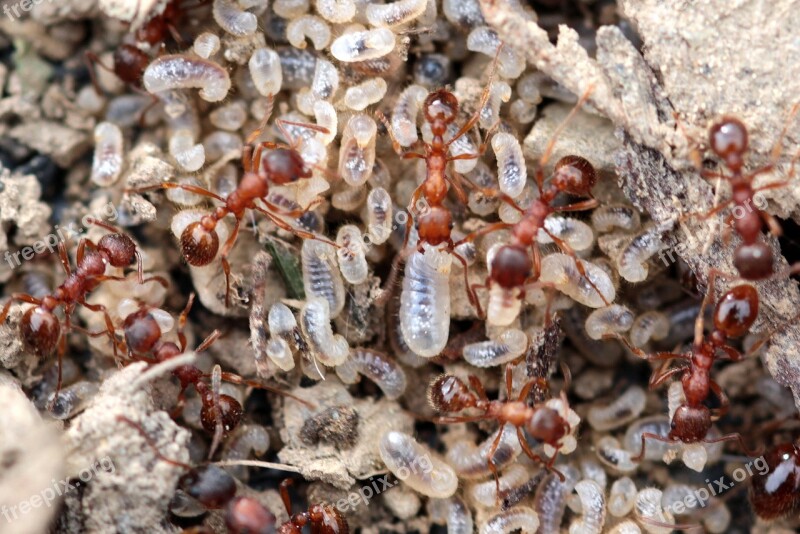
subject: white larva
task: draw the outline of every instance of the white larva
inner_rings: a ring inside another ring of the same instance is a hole
[[[449,334],[450,312],[450,295],[449,276],[453,257],[447,252],[428,246],[422,252],[416,251],[412,253],[406,262],[401,294],[400,316],[402,335],[411,350],[420,356],[431,357],[438,355],[445,348]]]

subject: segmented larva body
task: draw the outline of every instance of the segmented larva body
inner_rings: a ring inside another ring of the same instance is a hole
[[[640,463],[632,461],[632,456],[638,453],[638,449],[636,453],[624,449],[618,440],[611,436],[602,436],[595,446],[595,451],[600,462],[617,472],[624,473],[633,473],[637,468]]]
[[[538,515],[532,508],[525,506],[517,506],[508,510],[493,515],[480,529],[480,534],[507,534],[517,531],[533,534],[537,532],[539,528],[539,520]]]
[[[301,263],[305,293],[309,298],[318,297],[325,299],[329,304],[332,318],[337,317],[345,305],[345,294],[343,281],[337,265],[337,257],[336,248],[329,244],[318,240],[309,239],[304,241],[301,251]]]
[[[636,501],[637,489],[635,484],[631,478],[627,477],[621,477],[614,482],[611,487],[608,500],[608,512],[615,517],[624,517],[632,511]]]
[[[95,146],[91,174],[91,180],[96,184],[102,187],[106,187],[115,183],[121,174],[123,162],[123,138],[121,129],[116,125],[110,122],[101,122],[94,128],[94,138]]]
[[[396,34],[388,28],[379,28],[369,30],[348,32],[334,40],[330,47],[331,55],[339,61],[347,63],[366,61],[380,58],[388,54],[395,48],[396,40]]]
[[[448,534],[473,534],[474,528],[472,514],[469,508],[461,498],[453,497],[447,500],[447,516],[446,521]]]
[[[392,222],[393,210],[392,199],[388,192],[382,187],[378,187],[371,190],[366,201],[366,220],[367,232],[372,243],[378,245],[382,244],[387,241],[391,234],[393,221]]]
[[[286,37],[290,44],[300,49],[306,49],[306,39],[310,39],[316,50],[322,50],[328,46],[331,40],[331,30],[329,25],[321,18],[315,15],[306,14],[290,21],[287,26],[286,31]]]
[[[606,431],[615,429],[629,423],[635,419],[641,414],[645,407],[646,399],[646,392],[641,388],[634,385],[629,388],[609,405],[604,407],[592,406],[589,410],[587,414],[588,421],[592,428],[598,431]]]
[[[388,399],[395,400],[402,396],[405,391],[407,382],[405,372],[395,361],[385,354],[374,350],[363,348],[353,348],[349,359],[341,366],[337,368],[337,373],[341,367],[350,367],[359,374],[365,376],[379,387]]]
[[[504,102],[508,102],[511,98],[512,92],[510,85],[503,81],[496,81],[492,83],[488,100],[486,104],[482,109],[480,113],[479,123],[482,128],[488,129],[495,125],[500,119],[500,108]]]
[[[200,58],[208,59],[218,52],[221,46],[219,37],[216,34],[208,32],[203,32],[195,38],[193,45],[193,50]]]
[[[592,308],[598,308],[606,305],[606,302],[613,302],[616,290],[611,279],[603,269],[585,260],[581,260],[588,279],[582,276],[578,270],[574,258],[566,254],[555,253],[544,257],[541,262],[541,270],[540,281],[548,283],[553,283],[557,289],[579,303]],[[595,287],[590,284],[589,279]]]
[[[256,16],[252,13],[242,10],[234,0],[213,0],[212,14],[215,20],[224,31],[236,36],[243,36],[252,34],[256,31],[258,23]]]
[[[458,487],[458,478],[452,468],[440,459],[425,446],[419,443],[407,434],[397,431],[390,431],[384,435],[379,444],[379,453],[386,467],[405,484],[421,494],[435,498],[446,498],[452,496]]]
[[[511,490],[519,487],[526,483],[531,477],[527,468],[519,464],[513,464],[499,477],[501,497]],[[475,484],[470,491],[473,500],[479,504],[488,508],[493,508],[498,501],[496,481],[492,479],[484,482]]]
[[[323,100],[314,102],[313,110],[317,125],[321,126],[327,129],[329,133],[317,132],[316,138],[320,140],[326,146],[330,144],[336,137],[338,125],[338,115],[332,104]]]
[[[468,195],[468,206],[471,211],[477,215],[482,216],[488,215],[496,211],[499,203],[498,199],[486,195],[478,190],[471,190]],[[484,188],[496,188],[497,180],[493,170],[483,161],[479,161],[476,166],[467,176],[472,183]]]
[[[438,355],[445,348],[449,334],[450,312],[450,294],[449,277],[452,261],[451,255],[445,251],[426,246],[424,252],[414,251],[406,262],[402,286],[400,311],[402,336],[411,350],[420,356],[431,357]]]
[[[361,186],[371,177],[375,161],[375,150],[377,135],[377,125],[372,117],[360,112],[350,118],[344,128],[342,133],[341,148],[339,152],[339,163],[338,170],[344,181],[350,186]]]
[[[355,16],[356,10],[356,2],[353,0],[315,0],[316,11],[325,19],[333,23],[344,23],[349,21]]]
[[[626,332],[632,327],[634,320],[633,313],[625,306],[616,304],[612,304],[595,310],[586,318],[585,327],[588,336],[592,339],[599,340],[606,336],[614,333],[619,334]]]
[[[310,0],[275,0],[272,6],[272,8],[276,15],[282,18],[290,20],[298,17],[308,12],[310,5]]]
[[[495,153],[497,159],[498,175],[498,184],[501,191],[512,198],[518,197],[522,192],[525,186],[527,179],[527,174],[526,165],[522,151],[521,145],[515,136],[509,133],[502,132],[497,134],[492,138],[491,145]]]
[[[407,147],[412,145],[418,140],[417,117],[428,92],[425,88],[420,85],[415,84],[409,86],[400,93],[394,107],[391,119],[391,127],[395,137],[402,147]]]
[[[505,288],[497,284],[492,284],[489,293],[489,297],[487,309],[487,320],[489,324],[496,326],[508,326],[516,319],[520,312],[522,303],[520,298],[521,294],[520,288]]]
[[[598,534],[602,533],[606,518],[606,502],[603,488],[596,482],[592,480],[582,480],[575,485],[575,491],[579,496],[581,504],[581,515],[570,524],[569,534]]]
[[[482,53],[490,57],[494,57],[501,42],[496,32],[487,26],[482,26],[476,28],[471,31],[467,38],[467,46],[468,50]],[[525,69],[526,65],[525,58],[509,43],[504,43],[503,49],[500,52],[498,60],[498,72],[500,76],[506,79],[515,79],[519,77]]]
[[[629,334],[631,343],[637,347],[642,347],[651,340],[662,340],[669,334],[670,328],[670,320],[664,313],[656,311],[648,311],[638,316],[634,321]]]
[[[345,362],[350,351],[348,343],[342,335],[332,333],[331,320],[327,299],[319,298],[309,298],[301,311],[301,329],[309,343],[309,345],[319,357],[319,361],[330,368],[339,365]]]
[[[146,90],[151,93],[158,93],[175,89],[198,88],[200,97],[209,102],[217,102],[222,100],[226,97],[231,86],[231,81],[227,71],[217,63],[204,59],[174,54],[159,57],[153,60],[145,70],[143,77],[143,83]]]
[[[344,99],[345,105],[349,108],[360,112],[369,106],[382,100],[386,93],[388,86],[386,82],[383,78],[371,78],[361,83],[348,88],[345,92]]]
[[[661,231],[656,227],[652,227],[633,238],[628,245],[623,248],[616,259],[617,270],[622,278],[630,282],[640,282],[646,280],[649,269],[647,262],[653,256],[665,248],[665,245],[660,237]]]
[[[270,339],[267,344],[266,351],[267,356],[283,371],[291,371],[295,366],[295,361],[288,341],[293,338],[298,325],[295,317],[291,310],[283,303],[275,303],[270,309],[268,316],[268,324],[270,335]]]
[[[283,76],[280,57],[275,51],[268,48],[259,48],[254,50],[248,62],[248,66],[251,78],[257,91],[263,96],[267,97],[278,93],[281,89],[283,81]]]
[[[626,520],[613,526],[608,532],[610,534],[641,534],[641,530],[635,522],[631,520]]]
[[[425,11],[428,1],[426,0],[400,0],[386,4],[368,4],[365,12],[367,20],[372,26],[379,27],[390,27],[408,23],[421,16]]]
[[[478,446],[466,441],[459,441],[448,450],[446,458],[448,462],[455,470],[460,478],[470,480],[481,479],[489,476],[493,473],[489,468],[487,461],[488,456],[498,433],[502,431],[503,435],[493,456],[493,462],[499,471],[514,462],[522,451],[514,425],[507,424],[497,430]]]
[[[538,514],[541,532],[560,532],[560,527],[566,507],[566,502],[580,475],[577,469],[569,465],[560,465],[556,467],[563,473],[565,478],[563,482],[554,474],[547,475],[537,488],[534,499],[534,509]]]
[[[666,437],[670,430],[670,421],[668,417],[661,415],[646,417],[637,421],[630,425],[626,431],[623,441],[624,447],[634,455],[638,455],[641,450],[641,435],[646,432]],[[661,441],[653,440],[648,440],[643,460],[661,460],[669,450],[680,450],[682,444],[669,444]]]
[[[590,249],[594,242],[594,234],[590,226],[582,221],[573,218],[556,215],[551,215],[544,220],[544,228],[556,237],[566,242],[573,251],[581,251]],[[552,238],[540,228],[536,236],[539,244],[548,244],[553,242]]]
[[[366,258],[366,249],[363,237],[359,228],[353,225],[343,225],[338,232],[336,242],[341,247],[337,249],[338,263],[342,275],[347,282],[351,284],[359,284],[364,282],[367,278],[369,271],[369,267]]]
[[[193,172],[199,170],[205,162],[205,148],[202,144],[196,143],[194,136],[190,130],[186,129],[181,129],[174,132],[169,141],[169,149],[170,153],[181,168],[188,172]]]
[[[656,488],[647,488],[638,492],[635,503],[635,511],[641,527],[647,532],[651,534],[669,534],[674,529],[667,527],[659,526],[655,523],[668,524],[675,524],[674,518],[668,510],[664,510],[661,503],[662,497],[662,491]]]
[[[503,332],[497,340],[485,341],[466,345],[463,349],[463,353],[464,359],[472,365],[478,367],[486,368],[501,365],[515,360],[525,353],[529,342],[528,337],[523,331],[515,329],[508,329]]]
[[[637,230],[640,225],[640,217],[638,211],[630,205],[622,204],[604,204],[593,211],[591,217],[592,225],[597,231],[602,233],[611,231],[618,228],[622,230],[631,232]]]

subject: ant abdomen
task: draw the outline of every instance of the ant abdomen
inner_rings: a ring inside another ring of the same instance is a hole
[[[198,501],[207,509],[219,509],[231,500],[235,494],[237,489],[235,481],[232,476],[220,467],[212,465],[197,467],[181,477],[179,481],[179,487],[189,495]]]
[[[462,380],[452,375],[441,375],[432,382],[428,391],[429,403],[436,410],[440,412],[456,412],[475,405],[475,397]]]
[[[234,534],[261,534],[274,533],[276,520],[275,516],[255,499],[248,497],[236,497],[229,502],[226,513],[225,522],[229,533]]]
[[[796,513],[800,506],[800,494],[796,491],[800,483],[800,451],[796,445],[792,443],[779,445],[768,451],[763,457],[766,462],[767,471],[754,475],[750,488],[750,501],[756,514],[763,519],[770,520]]]
[[[750,244],[741,244],[735,249],[733,263],[742,278],[749,280],[758,280],[769,278],[773,273],[773,260],[771,247],[763,242],[758,242]]]
[[[22,337],[26,345],[32,349],[37,356],[44,357],[48,357],[54,353],[59,341],[60,335],[60,323],[58,318],[52,312],[37,306],[26,311],[22,317],[20,326]]]
[[[160,339],[162,332],[160,326],[154,317],[145,309],[141,309],[125,317],[123,325],[125,340],[129,350],[134,353],[142,354],[150,352]]]
[[[704,440],[712,424],[710,412],[706,406],[695,407],[684,404],[678,407],[673,416],[670,424],[671,428],[669,434],[670,439],[677,439],[684,443],[693,443]]]
[[[759,305],[758,293],[752,285],[739,285],[729,290],[719,299],[714,312],[714,323],[715,329],[722,331],[729,337],[739,337],[747,333],[758,315]]]
[[[201,220],[188,225],[181,234],[180,242],[183,255],[186,260],[190,265],[197,266],[204,266],[210,264],[216,256],[219,248],[219,237],[214,229],[209,229],[205,223]]]
[[[582,196],[588,196],[597,181],[597,174],[592,164],[584,158],[579,156],[570,155],[562,158],[557,162],[554,168],[553,181],[554,185],[560,190],[570,194]]]
[[[238,400],[226,394],[219,394],[219,408],[224,435],[228,435],[231,431],[237,427],[241,421],[243,413],[242,407]],[[213,435],[216,429],[217,419],[216,419],[213,394],[211,390],[206,387],[198,387],[198,391],[202,397],[201,423],[205,431]],[[196,386],[205,386],[201,383]]]

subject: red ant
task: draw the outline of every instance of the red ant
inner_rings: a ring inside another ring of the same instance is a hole
[[[797,512],[800,508],[800,494],[797,489],[800,485],[800,447],[795,443],[783,443],[769,450],[764,456],[766,472],[754,474],[749,491],[749,498],[752,506],[757,515],[763,519],[770,520],[777,519]]]
[[[744,335],[754,322],[758,314],[759,301],[757,291],[751,285],[739,285],[726,292],[717,302],[713,315],[714,329],[707,337],[703,335],[704,312],[713,289],[709,289],[695,324],[695,339],[691,350],[685,353],[660,352],[650,355],[633,346],[622,336],[608,335],[619,339],[636,355],[649,361],[668,362],[673,359],[682,359],[688,364],[653,373],[649,383],[651,388],[656,388],[670,378],[680,374],[685,400],[674,412],[667,437],[647,432],[641,435],[641,452],[632,459],[639,462],[644,456],[647,438],[668,443],[701,443],[709,444],[736,440],[746,453],[752,455],[739,433],[732,433],[715,439],[705,439],[714,421],[728,412],[729,400],[720,387],[710,376],[710,371],[717,358],[717,351],[722,352],[730,361],[740,361],[743,357],[740,352],[727,344],[727,339]],[[718,408],[710,409],[704,404],[712,391],[721,404]],[[713,274],[709,281],[709,288],[713,288]]]
[[[526,400],[532,388],[541,383],[542,379],[532,379],[522,389],[516,400],[489,400],[479,378],[473,374],[468,377],[472,390],[458,377],[451,375],[443,375],[432,381],[428,394],[430,403],[438,412],[458,412],[468,408],[480,410],[484,414],[473,416],[439,417],[436,422],[443,423],[471,422],[489,419],[493,419],[501,423],[501,429],[494,441],[488,454],[487,465],[495,477],[498,498],[500,494],[498,471],[494,463],[494,456],[503,434],[502,425],[510,424],[516,427],[518,440],[524,452],[534,461],[545,464],[546,468],[556,473],[563,482],[565,476],[553,467],[557,454],[545,461],[542,457],[533,452],[529,445],[525,435],[558,449],[562,438],[571,432],[570,424],[554,409],[543,406],[528,406]],[[509,393],[513,391],[512,365],[507,365],[505,377],[506,381],[506,389]],[[567,406],[566,395],[562,391],[562,402]]]
[[[111,280],[126,281],[124,277],[104,274],[108,265],[119,268],[130,266],[136,259],[138,266],[138,284],[155,281],[167,287],[167,280],[157,276],[144,279],[141,255],[130,237],[111,226],[93,219],[92,223],[114,232],[103,236],[96,244],[85,238],[80,240],[77,251],[77,266],[74,273],[71,269],[65,245],[59,242],[59,257],[67,276],[66,280],[50,294],[38,299],[24,293],[14,293],[0,312],[0,324],[4,323],[14,301],[35,304],[23,314],[20,325],[23,342],[39,357],[48,358],[58,349],[58,379],[55,400],[62,385],[62,361],[66,348],[66,333],[72,330],[81,331],[92,337],[106,335],[111,339],[116,357],[114,326],[105,306],[86,302],[86,297],[103,282]],[[77,304],[104,315],[106,330],[98,332],[89,332],[70,321]],[[59,306],[64,308],[64,324],[62,333],[61,321],[54,312]]]
[[[744,172],[744,157],[748,149],[748,132],[746,126],[739,120],[733,117],[724,117],[709,129],[709,146],[729,171],[730,175],[702,169],[700,173],[703,178],[722,178],[730,183],[732,190],[732,197],[701,216],[704,219],[712,216],[733,203],[735,208],[725,221],[726,228],[733,224],[733,228],[742,239],[742,243],[737,246],[734,252],[734,265],[742,278],[749,280],[760,280],[768,278],[774,274],[772,248],[759,237],[765,222],[774,236],[780,236],[782,232],[780,225],[774,217],[766,212],[753,206],[755,195],[762,191],[783,187],[790,182],[784,180],[753,188],[753,181],[756,176],[774,170],[780,153],[780,142],[774,147],[771,162],[749,173]],[[781,137],[785,134],[787,127],[800,108],[800,102],[792,108]],[[792,160],[792,175],[795,161]],[[741,215],[737,215],[737,210],[741,210]],[[695,164],[700,167],[699,161]]]
[[[288,489],[293,482],[293,479],[284,479],[280,485],[280,493],[285,509],[291,518],[277,529],[278,534],[300,534],[304,526],[310,525],[312,532],[320,534],[349,534],[349,525],[337,508],[327,504],[319,504],[311,505],[307,511],[292,515],[291,508],[291,502]]]
[[[263,214],[279,227],[305,239],[317,239],[339,248],[335,243],[292,226],[277,215],[297,217],[308,210],[296,210],[287,212],[266,199],[271,182],[280,185],[296,182],[300,179],[312,177],[296,147],[266,141],[255,144],[255,140],[261,135],[266,123],[268,112],[261,126],[249,135],[242,154],[242,163],[244,174],[236,189],[225,198],[199,186],[166,182],[133,190],[129,192],[142,192],[159,189],[180,189],[217,200],[222,203],[213,212],[190,224],[183,230],[180,240],[183,256],[191,266],[204,266],[210,264],[217,255],[219,248],[219,238],[216,231],[217,224],[230,213],[235,219],[234,229],[222,248],[221,261],[226,280],[226,306],[230,305],[230,265],[227,259],[237,239],[241,222],[247,209],[255,210]],[[286,139],[292,139],[285,126],[295,126],[309,129],[322,133],[328,133],[327,129],[313,124],[299,123],[277,119],[276,125]],[[263,208],[255,203],[260,199],[268,209]],[[270,149],[262,159],[262,152],[264,148]]]
[[[186,391],[193,384],[202,401],[201,422],[204,429],[210,434],[223,438],[239,425],[244,410],[238,400],[231,396],[219,393],[219,381],[222,380],[239,385],[244,385],[277,393],[290,397],[306,405],[311,404],[289,393],[254,381],[247,380],[235,374],[224,372],[212,374],[212,386],[204,381],[210,376],[194,365],[187,364],[176,368],[171,372],[179,381],[181,386],[177,406],[172,415],[176,418],[182,410]],[[126,346],[133,358],[154,363],[163,362],[183,354],[186,350],[187,340],[183,331],[195,296],[193,292],[179,317],[177,334],[180,345],[170,341],[164,341],[159,324],[146,306],[142,306],[136,311],[126,317],[123,323],[123,329]],[[221,333],[216,329],[194,350],[198,353],[204,351],[220,337]],[[147,358],[145,354],[151,354],[153,358]]]

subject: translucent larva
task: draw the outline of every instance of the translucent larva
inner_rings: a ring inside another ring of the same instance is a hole
[[[231,86],[231,81],[227,71],[217,63],[204,59],[174,54],[161,56],[153,60],[146,69],[143,76],[143,85],[149,93],[158,93],[174,89],[198,88],[200,97],[209,102],[221,101],[226,97]]]
[[[485,23],[478,0],[443,0],[442,5],[442,10],[445,17],[450,23],[457,27],[468,28],[472,28],[476,26],[485,24]]]
[[[618,229],[631,232],[637,230],[640,225],[640,217],[638,212],[634,207],[624,204],[604,204],[593,211],[591,217],[593,227],[599,232],[603,233]]]
[[[243,10],[232,0],[214,0],[213,5],[212,13],[215,20],[224,31],[236,36],[243,36],[251,34],[256,31],[258,24],[257,18],[254,14]]]
[[[479,123],[482,128],[489,129],[500,121],[500,108],[504,102],[508,102],[510,100],[512,93],[511,87],[506,82],[500,81],[496,81],[491,85],[488,101],[480,113]]]
[[[386,26],[390,27],[408,23],[414,20],[424,13],[429,0],[398,0],[394,2],[386,4],[371,4],[367,5],[365,13],[367,20],[372,26],[379,27]]]
[[[610,436],[604,436],[595,444],[595,451],[600,462],[609,467],[615,471],[623,473],[630,473],[636,470],[639,464],[631,459],[633,455],[638,454],[625,449],[621,445],[618,440]]]
[[[541,272],[540,281],[553,283],[559,290],[579,303],[592,308],[598,308],[606,305],[614,300],[616,294],[616,290],[611,279],[605,271],[599,267],[584,260],[581,260],[588,279],[579,273],[574,258],[568,255],[560,253],[555,253],[544,257],[541,262]]]
[[[590,249],[594,242],[594,234],[590,226],[582,221],[573,218],[556,215],[551,215],[544,220],[544,228],[556,237],[566,242],[573,251],[582,251]],[[548,244],[553,242],[552,238],[547,233],[540,229],[537,235],[537,241],[541,244]]]
[[[362,186],[370,177],[375,163],[375,150],[377,135],[377,125],[374,119],[368,115],[361,113],[352,116],[345,126],[342,134],[341,147],[339,153],[339,173],[347,184],[353,186]]]
[[[116,125],[110,122],[102,122],[97,124],[94,131],[95,150],[92,163],[91,180],[96,184],[102,187],[106,187],[116,182],[122,170],[123,158],[123,138],[121,129]]]
[[[310,5],[310,0],[275,0],[271,6],[276,15],[282,18],[290,20],[298,17],[308,12]]]
[[[492,474],[487,462],[488,457],[498,433],[502,430],[503,434],[492,458],[495,466],[500,470],[513,463],[522,451],[514,425],[507,424],[497,430],[478,446],[463,440],[456,443],[447,451],[447,461],[455,470],[460,478],[471,480],[486,478]]]
[[[273,337],[268,340],[265,350],[268,358],[283,371],[291,371],[295,366],[295,362],[289,344],[285,339],[278,337]]]
[[[182,129],[174,132],[169,141],[169,150],[178,165],[184,170],[188,172],[193,172],[199,170],[205,162],[205,149],[203,145],[195,142],[195,138],[191,131],[186,129]]]
[[[628,477],[621,477],[614,482],[611,487],[608,500],[608,512],[615,517],[625,517],[634,508],[637,493],[637,489],[633,480]]]
[[[447,498],[454,494],[458,486],[458,478],[452,468],[434,455],[434,453],[407,434],[397,431],[390,431],[384,435],[379,444],[379,453],[387,468],[404,483],[416,491],[429,497],[440,498]]]
[[[353,225],[345,225],[339,228],[336,241],[340,248],[336,249],[340,271],[345,280],[351,284],[358,284],[362,283],[366,280],[369,273],[369,267],[366,258],[366,249],[364,240],[359,228]]]
[[[388,87],[386,81],[382,78],[371,78],[357,85],[350,87],[345,91],[344,102],[347,107],[357,111],[361,111],[371,105],[381,101],[384,97]]]
[[[402,335],[411,350],[420,356],[431,357],[438,355],[446,345],[449,334],[450,312],[450,294],[449,277],[452,261],[451,255],[447,252],[426,246],[424,252],[414,251],[407,260],[405,267],[405,274],[402,285],[400,314]]]
[[[247,117],[247,110],[244,102],[240,100],[236,100],[219,107],[210,113],[209,118],[210,122],[216,127],[223,130],[232,131],[236,131],[243,127]]]
[[[580,498],[581,506],[581,516],[570,523],[569,534],[598,534],[602,533],[606,518],[606,502],[603,489],[596,481],[584,479],[577,483],[574,489]]]
[[[499,480],[500,484],[501,498],[511,490],[519,487],[526,483],[531,477],[528,469],[519,464],[514,464],[504,471]],[[479,504],[488,508],[493,508],[498,501],[496,481],[492,479],[488,481],[476,484],[472,488],[470,493],[473,500]]]
[[[406,375],[402,368],[386,354],[369,349],[355,347],[345,365],[351,365],[357,373],[363,375],[380,387],[386,397],[391,400],[395,400],[401,397],[406,388]]]
[[[343,336],[333,333],[330,321],[331,319],[327,300],[320,298],[309,298],[301,311],[300,317],[301,329],[311,347],[319,358],[320,362],[327,366],[332,367],[342,364],[347,358],[350,350],[347,342]]]
[[[527,179],[527,170],[520,143],[514,135],[502,132],[497,134],[492,138],[491,145],[495,153],[497,159],[498,175],[498,184],[501,191],[512,198],[518,197],[522,192],[525,186]]]
[[[630,451],[632,455],[637,455],[641,452],[642,446],[641,436],[645,432],[665,437],[667,436],[670,430],[670,419],[665,416],[660,415],[643,418],[630,425],[626,431],[623,442],[626,450]],[[668,444],[664,442],[655,440],[648,440],[646,445],[645,452],[643,459],[648,460],[661,460],[669,450],[680,451],[681,444]]]
[[[507,329],[495,340],[487,341],[469,344],[463,347],[463,353],[464,359],[472,365],[478,367],[492,367],[504,364],[512,361],[520,357],[526,351],[529,341],[527,335],[520,330],[514,329]]]
[[[395,137],[402,147],[407,147],[418,141],[417,117],[428,92],[424,87],[415,84],[408,87],[401,92],[395,104],[391,119],[391,127]]]
[[[547,475],[537,488],[534,499],[534,509],[538,514],[541,532],[559,532],[566,506],[566,501],[576,484],[580,475],[577,469],[569,465],[560,465],[556,467],[563,473],[565,478],[563,482],[554,474]]]
[[[644,409],[646,401],[646,394],[644,390],[637,386],[632,386],[607,406],[602,407],[596,406],[592,406],[587,413],[587,419],[592,428],[599,431],[606,431],[621,427],[629,423],[638,417]]]
[[[448,534],[473,534],[473,521],[471,512],[468,506],[459,497],[454,497],[449,500],[446,523]]]
[[[594,310],[587,318],[585,324],[586,332],[591,339],[599,340],[608,335],[624,333],[630,329],[634,321],[633,313],[626,307],[618,304],[613,304]]]
[[[670,512],[663,509],[661,502],[662,498],[662,491],[656,488],[647,488],[638,492],[635,503],[635,512],[640,525],[645,531],[651,534],[669,534],[674,529],[667,527],[657,525],[659,524],[675,524],[674,518]]]
[[[281,64],[281,58],[275,51],[268,48],[261,48],[254,50],[248,62],[248,66],[250,74],[257,91],[264,97],[277,94],[281,90],[283,79],[283,74]]]
[[[356,2],[353,0],[315,0],[315,6],[318,13],[327,20],[333,23],[344,23],[350,21],[354,16],[356,12]]]
[[[306,14],[290,21],[286,29],[286,37],[290,44],[300,49],[306,48],[306,39],[310,39],[313,45],[316,50],[323,50],[328,46],[331,40],[331,32],[330,27],[321,17]]]
[[[258,457],[263,455],[269,450],[270,440],[269,435],[265,427],[258,425],[240,425],[227,440],[222,455],[222,460],[244,460],[250,458],[252,455]],[[230,466],[223,468],[236,478],[246,481],[248,477],[247,468],[243,466]]]
[[[219,51],[220,47],[220,39],[215,33],[205,32],[197,36],[193,44],[193,50],[200,58],[208,59]]]
[[[301,251],[301,262],[305,292],[308,298],[318,297],[324,299],[328,302],[331,315],[333,319],[342,311],[345,301],[345,294],[343,281],[337,263],[337,253],[336,248],[329,244],[318,240],[309,239],[304,241]]]
[[[470,33],[467,39],[467,47],[469,50],[482,53],[490,57],[494,57],[501,42],[496,32],[487,26],[482,26],[474,29]],[[498,64],[498,72],[503,78],[510,79],[515,79],[519,77],[525,69],[526,65],[525,58],[510,43],[505,43],[499,55]]]
[[[632,239],[627,246],[622,249],[616,259],[616,263],[617,269],[621,277],[630,282],[640,282],[646,279],[649,271],[648,260],[666,247],[661,238],[661,230],[657,227],[650,227],[649,229],[641,233]]]
[[[637,347],[642,347],[651,340],[662,340],[669,334],[670,328],[670,319],[664,314],[657,311],[648,311],[638,316],[634,321],[629,334],[631,343]]]
[[[393,221],[393,208],[391,196],[382,186],[371,190],[366,201],[366,222],[368,234],[372,243],[379,245],[385,242],[391,236]]]
[[[373,30],[348,32],[334,40],[330,47],[330,52],[337,60],[347,63],[365,61],[379,58],[388,54],[395,48],[396,36],[394,32],[387,28],[378,28]]]
[[[480,529],[480,534],[507,534],[518,531],[529,533],[534,533],[538,531],[539,527],[539,521],[538,514],[532,509],[526,506],[517,506],[508,510],[493,515]]]

